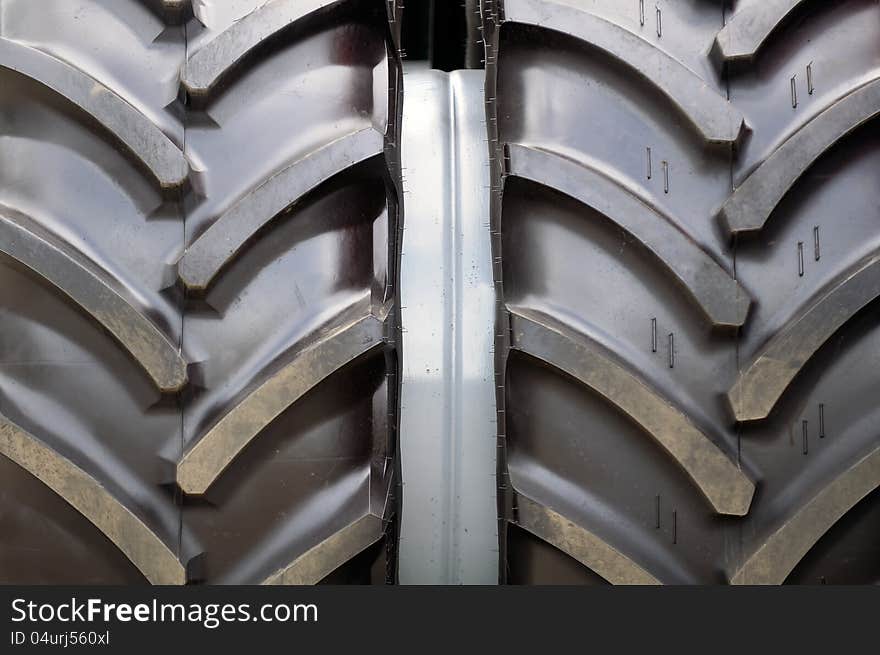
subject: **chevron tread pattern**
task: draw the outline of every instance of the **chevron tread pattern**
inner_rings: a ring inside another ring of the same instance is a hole
[[[496,357],[498,400],[500,512],[508,528],[502,538],[501,580],[513,583],[866,583],[880,580],[876,536],[880,507],[875,457],[880,440],[873,395],[880,333],[874,265],[878,246],[876,169],[880,162],[876,54],[878,4],[870,0],[839,2],[738,0],[732,7],[670,0],[657,7],[597,0],[483,0],[480,7],[486,41],[487,111],[494,176],[492,230],[499,300]],[[711,452],[720,455],[731,475],[698,471]]]
[[[399,241],[397,143],[400,67],[393,25],[400,11],[382,0],[301,3],[273,0],[241,19],[226,2],[192,5],[186,0],[87,0],[83,2],[1,0],[0,75],[5,88],[0,123],[0,292],[5,298],[0,330],[11,337],[0,348],[0,466],[4,473],[0,516],[5,537],[0,546],[0,581],[7,583],[320,583],[383,583],[394,580],[398,309],[396,277]],[[47,536],[62,532],[67,548],[60,550]],[[59,18],[48,27],[40,19],[47,9]]]

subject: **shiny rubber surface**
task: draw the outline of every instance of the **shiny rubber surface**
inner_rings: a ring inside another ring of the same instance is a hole
[[[180,13],[140,0],[1,0],[0,203],[4,217],[25,215],[63,247],[59,263],[73,261],[105,285],[91,287],[28,264],[21,247],[0,243],[0,272],[0,411],[8,434],[28,434],[105,490],[175,554],[189,583],[254,583],[283,580],[383,583],[394,578],[398,315],[397,284],[399,230],[397,150],[399,66],[388,2],[377,0],[310,3],[197,1]],[[0,581],[7,583],[142,583],[151,578],[147,566],[121,554],[119,537],[78,512],[89,486],[49,488],[40,484],[42,463],[19,455],[17,462],[0,456]],[[188,289],[178,278],[178,263],[192,245],[245,197],[255,228],[244,234],[205,288]],[[241,447],[211,442],[209,454],[227,462],[202,493],[184,494],[176,479],[179,461],[229,414],[253,427]],[[132,347],[128,319],[117,308],[133,311],[162,335],[185,363],[183,384],[156,384],[139,365],[153,351]],[[237,26],[251,42],[241,57],[218,50],[222,81],[200,96],[188,95],[180,80],[195,56]],[[362,157],[354,147],[329,159],[309,155],[357,131],[370,133],[376,146]],[[346,342],[344,326],[360,318],[374,327],[374,348]],[[82,299],[108,288],[121,298],[107,310],[84,311]],[[97,99],[76,95],[84,83],[106,90]],[[307,354],[331,352],[327,366],[315,367]],[[167,161],[184,161],[184,179],[177,181]],[[263,184],[288,171],[285,188]],[[178,159],[153,157],[159,144]]]
[[[869,0],[787,3],[740,0],[730,10],[711,2],[620,3],[609,0],[484,0],[481,9],[488,40],[488,121],[494,166],[493,224],[496,282],[504,289],[496,340],[502,511],[509,527],[502,539],[502,578],[512,583],[639,582],[645,570],[662,583],[877,582],[877,475],[871,459],[880,442],[873,391],[877,384],[877,290],[870,271],[877,249],[877,102],[870,86],[880,70],[880,6]],[[711,499],[734,490],[730,483],[702,484],[694,476],[711,450],[668,448],[667,434],[683,435],[677,416],[688,420],[755,488],[743,512]],[[732,43],[724,27],[736,24],[757,43],[753,55],[726,60],[718,43]],[[762,229],[736,235],[722,208],[736,204]],[[724,116],[744,120],[743,132],[724,144],[721,138]],[[622,568],[616,555],[598,559],[581,545],[597,541],[632,563]],[[758,193],[781,198],[762,222]],[[710,98],[725,107],[707,118],[695,110]],[[672,408],[668,422],[637,398]],[[761,25],[777,26],[764,37]]]

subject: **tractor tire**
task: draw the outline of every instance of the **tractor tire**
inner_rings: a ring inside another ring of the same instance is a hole
[[[880,410],[876,399],[880,376],[880,122],[880,4],[875,0],[740,0],[736,2],[569,0],[482,0],[481,11],[487,46],[487,119],[493,171],[493,248],[499,300],[496,336],[502,581],[513,584],[853,584],[880,582]]]
[[[206,0],[0,0],[0,467],[0,584],[285,584],[394,582],[396,538],[399,212],[397,138],[401,73],[397,42],[398,3],[384,0],[251,0],[235,3]]]

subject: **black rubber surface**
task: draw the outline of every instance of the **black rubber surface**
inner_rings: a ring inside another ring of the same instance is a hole
[[[399,247],[397,135],[401,76],[397,46],[400,7],[384,0],[345,0],[307,3],[276,0],[237,20],[202,24],[186,2],[127,0],[0,0],[0,415],[0,583],[283,582],[383,583],[394,580],[398,335],[397,270]]]
[[[657,3],[556,0],[483,0],[481,10],[488,41],[487,111],[494,168],[493,227],[499,305],[496,356],[501,453],[499,513],[503,524],[501,579],[510,583],[877,583],[880,540],[880,424],[877,417],[880,339],[875,263],[880,255],[878,92],[880,5],[874,0],[733,3],[668,0]]]

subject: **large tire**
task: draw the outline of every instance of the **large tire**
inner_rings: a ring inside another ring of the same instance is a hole
[[[499,304],[496,357],[499,417],[502,580],[512,583],[864,583],[880,581],[880,417],[876,400],[880,373],[880,228],[880,156],[878,56],[880,6],[876,0],[796,1],[740,0],[731,12],[719,1],[483,0],[481,7],[487,40],[488,120],[494,165],[493,230]]]
[[[226,2],[198,2],[195,17],[188,0],[0,0],[0,253],[0,583],[315,583],[320,581],[382,583],[394,579],[398,301],[397,141],[400,69],[396,43],[397,3],[375,0],[253,2],[252,12],[232,16]]]

